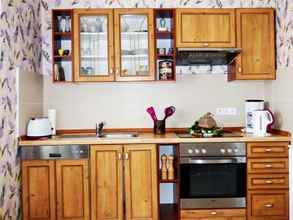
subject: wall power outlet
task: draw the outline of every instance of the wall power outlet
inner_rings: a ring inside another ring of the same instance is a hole
[[[218,107],[220,108],[216,108],[216,115],[221,116],[233,116],[237,115],[237,108],[233,107]]]

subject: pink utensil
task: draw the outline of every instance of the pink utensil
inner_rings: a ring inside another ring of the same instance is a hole
[[[149,107],[148,106],[147,111],[155,123],[156,120],[157,122],[157,117],[154,109],[151,105],[151,107]]]
[[[166,108],[165,107],[164,113],[165,111],[165,116],[163,120],[165,120],[169,117],[173,115],[175,113],[176,109],[174,106],[170,106]]]

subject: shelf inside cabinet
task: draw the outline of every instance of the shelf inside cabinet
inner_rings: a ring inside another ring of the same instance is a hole
[[[157,39],[173,39],[173,32],[167,31],[158,31],[157,29],[156,34]]]
[[[157,80],[161,82],[176,81],[176,54],[175,47],[176,49],[175,41],[176,37],[175,28],[176,23],[175,20],[175,9],[170,9],[164,8],[166,9],[155,9],[155,42],[157,54],[156,55],[156,72]],[[170,54],[168,52],[171,50]]]
[[[71,55],[65,56],[54,55],[54,59],[62,59],[71,60],[72,58],[72,56]]]
[[[164,180],[160,179],[160,181],[159,179],[160,183],[176,183],[180,180],[177,179],[171,180]]]
[[[160,58],[166,59],[169,58],[173,58],[174,56],[174,54],[157,54],[157,57]]]
[[[54,32],[54,35],[57,36],[66,36],[71,37],[72,35],[72,33],[70,32]]]
[[[54,83],[72,83],[73,79],[73,61],[72,63],[73,56],[72,52],[73,52],[73,9],[52,9],[52,40],[53,44],[52,51],[52,67],[53,75],[52,73]],[[68,50],[70,54],[60,56],[58,52],[59,49]],[[55,80],[61,78],[66,80]],[[62,70],[59,76],[60,68]],[[59,70],[57,70],[56,66],[58,66]],[[64,77],[63,75],[64,72]]]
[[[159,208],[160,210],[160,220],[177,220],[178,218],[178,205],[176,204],[160,204]]]

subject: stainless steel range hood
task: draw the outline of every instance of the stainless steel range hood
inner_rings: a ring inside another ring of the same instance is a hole
[[[237,48],[178,48],[177,51],[177,56],[176,65],[190,66],[191,65],[226,65],[231,63],[237,56],[241,51],[241,49]]]

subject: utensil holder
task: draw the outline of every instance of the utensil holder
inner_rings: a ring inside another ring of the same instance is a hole
[[[154,133],[157,134],[165,134],[166,129],[165,126],[165,120],[156,120],[154,123]]]

